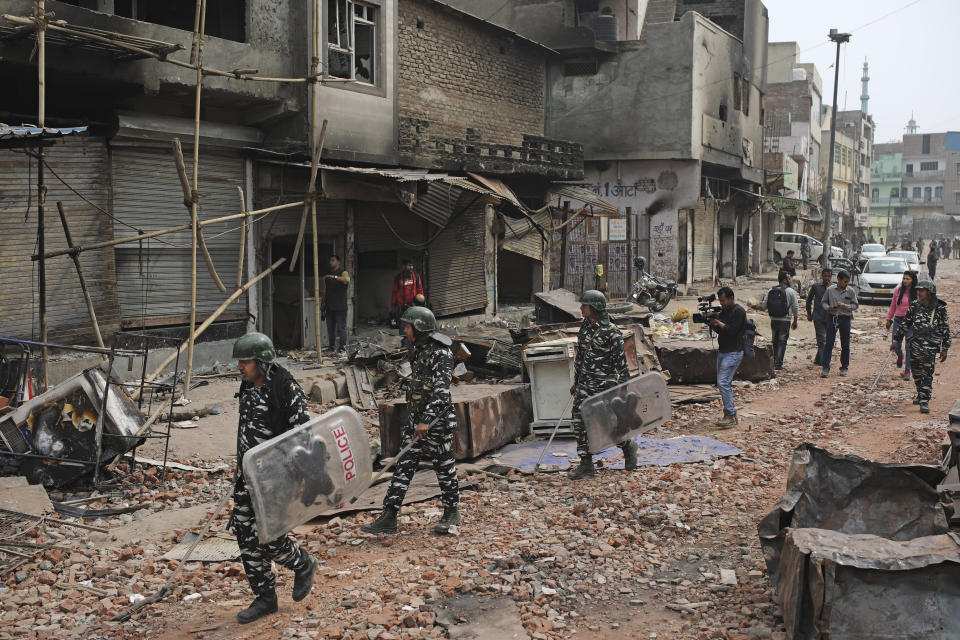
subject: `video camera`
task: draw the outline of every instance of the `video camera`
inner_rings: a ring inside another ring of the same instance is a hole
[[[705,297],[698,297],[698,313],[694,313],[692,317],[695,323],[705,323],[711,319],[719,317],[722,310],[721,305],[713,306],[712,303],[716,301],[717,297],[714,293]]]

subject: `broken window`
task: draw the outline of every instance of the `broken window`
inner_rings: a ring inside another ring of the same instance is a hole
[[[327,0],[327,43],[328,51],[326,72],[331,76],[350,79],[367,84],[377,84],[377,57],[378,45],[377,22],[377,7],[352,0]]]

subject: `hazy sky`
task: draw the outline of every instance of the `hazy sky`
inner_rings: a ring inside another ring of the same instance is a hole
[[[922,132],[960,131],[960,84],[958,80],[960,57],[960,0],[764,0],[770,18],[769,41],[797,41],[801,50],[799,61],[815,63],[823,81],[823,104],[831,104],[836,48],[828,39],[829,28],[853,34],[850,43],[841,46],[838,100],[839,109],[859,109],[862,68],[865,57],[870,64],[869,111],[877,124],[875,142],[899,140],[913,111]]]

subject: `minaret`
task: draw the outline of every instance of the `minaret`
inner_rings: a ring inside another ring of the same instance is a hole
[[[868,85],[870,79],[868,71],[869,67],[868,62],[865,60],[863,67],[863,75],[861,79],[862,82],[861,109],[863,115],[868,115],[868,104],[869,100]]]
[[[914,134],[918,133],[919,128],[917,122],[914,117],[913,113],[911,113],[911,117],[906,128],[908,134]]]

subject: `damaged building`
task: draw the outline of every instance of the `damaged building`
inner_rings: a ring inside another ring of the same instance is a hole
[[[437,316],[494,314],[499,300],[529,302],[549,277],[549,214],[542,211],[552,184],[583,178],[583,153],[580,143],[548,138],[544,117],[548,107],[547,74],[558,52],[543,44],[441,2],[430,0],[321,0],[317,41],[312,40],[313,3],[249,1],[209,3],[202,64],[227,72],[203,74],[197,210],[201,221],[251,210],[303,200],[308,191],[310,122],[328,121],[317,184],[318,258],[323,275],[329,254],[339,254],[351,275],[349,327],[361,321],[385,322],[389,313],[391,281],[404,257],[413,259]],[[180,139],[191,171],[195,69],[163,62],[164,57],[184,62],[191,56],[195,2],[121,3],[77,0],[45,3],[60,24],[100,38],[88,40],[51,30],[47,42],[46,125],[87,124],[86,135],[65,136],[47,149],[45,236],[48,252],[67,248],[54,204],[61,201],[76,245],[86,246],[140,235],[189,222],[171,148],[172,139]],[[230,305],[213,326],[224,338],[255,327],[271,335],[280,347],[313,346],[313,246],[306,241],[298,261],[290,261],[301,225],[301,206],[270,215],[257,216],[247,230],[242,266],[239,221],[228,221],[203,228],[213,267],[230,291],[235,277],[246,281],[283,257],[289,261]],[[190,230],[81,253],[102,331],[184,327],[190,314]],[[10,240],[0,251],[27,297],[35,274],[37,158],[5,147],[0,179],[3,234]],[[34,40],[22,22],[6,20],[0,26],[3,79],[10,88],[0,122],[17,123],[36,121],[36,63],[30,58]],[[93,333],[68,257],[49,259],[49,339],[84,341]],[[201,266],[197,287],[197,323],[210,316],[227,296]],[[39,335],[35,309],[25,306],[0,320],[1,335],[30,338]],[[4,0],[0,12],[27,22],[35,7],[28,0]],[[309,68],[315,52],[323,71],[315,113],[311,113]]]

